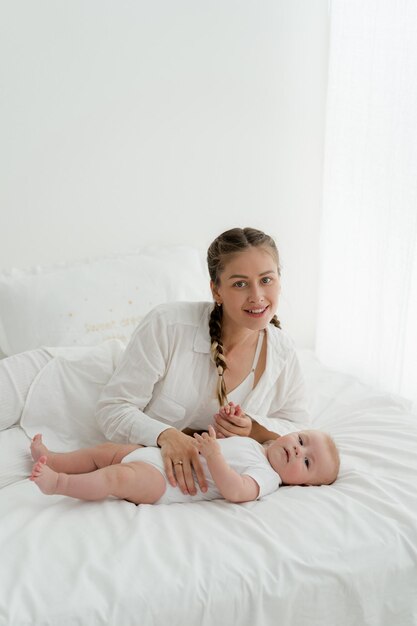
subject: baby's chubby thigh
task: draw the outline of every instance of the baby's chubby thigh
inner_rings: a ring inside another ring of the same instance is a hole
[[[123,486],[123,498],[137,504],[154,504],[164,495],[167,485],[167,481],[164,472],[162,459],[158,448],[149,448],[143,447],[133,451],[123,458],[121,465],[131,472],[125,472],[126,479]]]

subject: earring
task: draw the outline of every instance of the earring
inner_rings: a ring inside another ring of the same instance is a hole
[[[222,303],[220,302],[216,302],[216,305],[219,307],[223,306],[222,305]]]

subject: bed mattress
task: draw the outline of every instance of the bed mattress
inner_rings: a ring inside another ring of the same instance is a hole
[[[34,380],[24,404],[21,421],[0,432],[2,456],[0,463],[0,551],[1,555],[0,626],[156,626],[213,625],[266,626],[415,626],[417,619],[417,417],[404,400],[375,391],[351,377],[323,367],[311,352],[299,353],[307,381],[314,427],[330,432],[340,449],[342,462],[339,479],[329,487],[284,487],[259,501],[238,505],[222,501],[136,506],[123,501],[82,502],[60,496],[45,496],[27,479],[31,466],[28,450],[30,438],[41,426],[52,438],[57,432],[63,448],[101,438],[88,416],[92,409],[80,383],[79,411],[71,428],[71,417],[65,409],[56,415],[56,407],[65,405],[66,398],[56,381],[45,374]],[[100,376],[93,381],[96,394],[117,360],[114,347]],[[45,414],[37,408],[44,398]]]

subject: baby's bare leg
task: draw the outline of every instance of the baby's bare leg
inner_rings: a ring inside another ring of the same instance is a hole
[[[34,465],[30,479],[37,484],[41,491],[48,495],[57,494],[90,501],[101,500],[110,496],[131,501],[136,504],[146,503],[153,504],[162,496],[166,488],[166,483],[164,477],[155,467],[143,462],[135,462],[108,466],[85,474],[72,475],[56,472],[46,465],[47,458],[43,455]]]
[[[107,466],[120,463],[125,456],[134,450],[143,446],[132,444],[119,444],[108,442],[89,448],[82,449],[66,453],[56,453],[49,450],[43,443],[41,434],[37,434],[33,439],[31,445],[31,452],[33,460],[37,461],[44,455],[47,459],[46,465],[57,472],[64,472],[70,474],[81,474],[94,471]]]

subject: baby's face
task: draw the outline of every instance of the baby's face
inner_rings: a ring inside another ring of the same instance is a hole
[[[320,431],[308,430],[300,432],[294,432],[276,439],[266,450],[268,460],[276,472],[278,472],[284,484],[291,485],[318,485],[331,482],[337,471],[336,467],[337,463],[332,454],[327,434]]]

